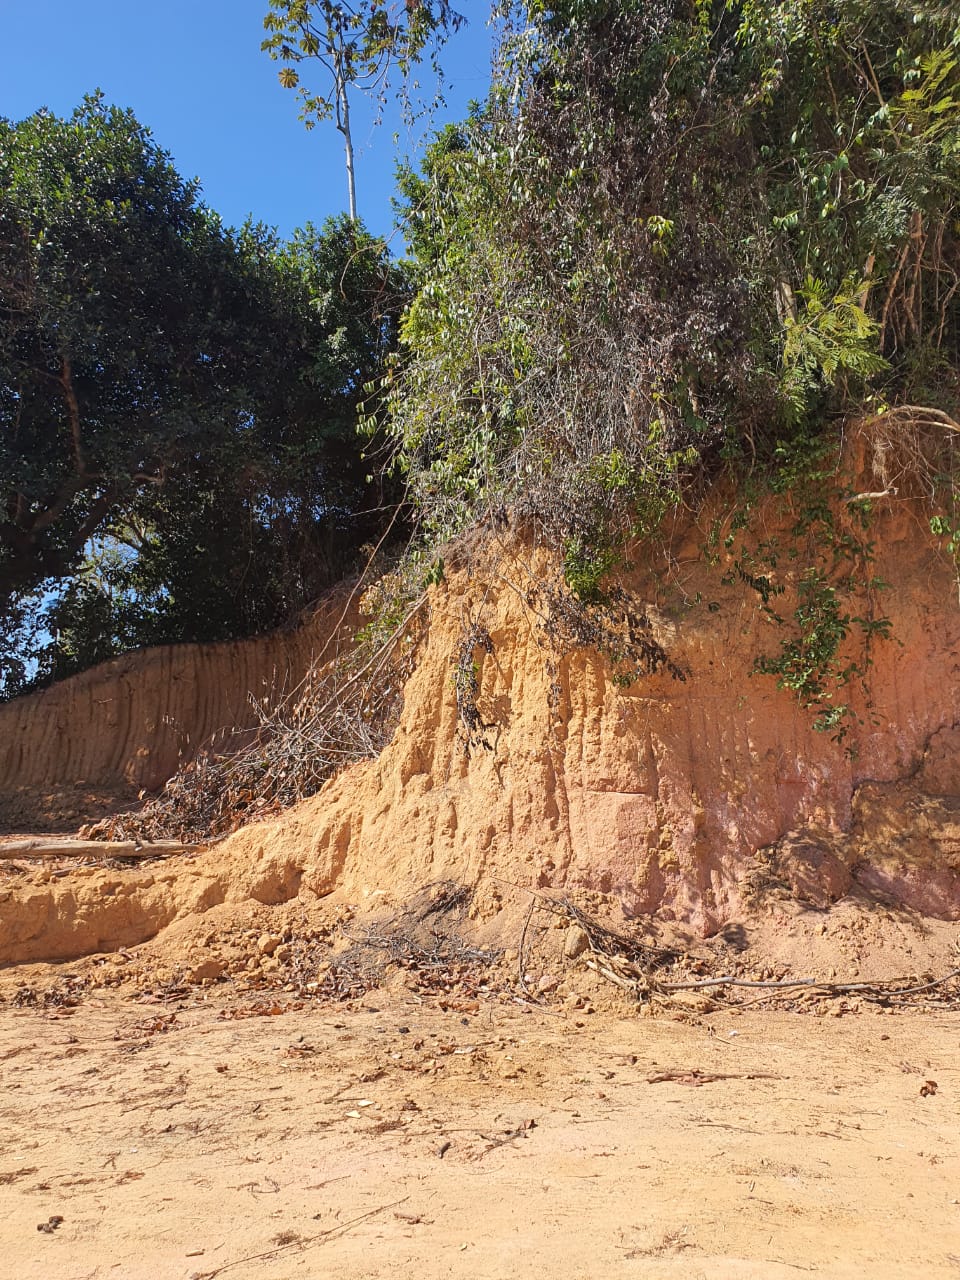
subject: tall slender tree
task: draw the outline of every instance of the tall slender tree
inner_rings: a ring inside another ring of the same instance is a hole
[[[334,0],[269,0],[270,8],[263,21],[267,36],[260,47],[283,65],[278,76],[284,87],[298,90],[302,106],[301,117],[309,130],[331,117],[344,140],[349,215],[356,222],[357,216],[354,146],[351,125],[351,92],[355,89],[374,97],[383,104],[393,72],[399,72],[406,87],[411,69],[427,58],[439,72],[438,54],[448,36],[464,24],[465,18],[446,0],[360,0],[356,4]],[[302,83],[297,64],[318,63],[328,77],[325,90],[314,92]]]

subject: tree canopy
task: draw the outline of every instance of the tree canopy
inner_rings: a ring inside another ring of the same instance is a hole
[[[93,96],[65,121],[43,111],[19,123],[0,121],[0,610],[7,620],[7,693],[19,687],[25,665],[10,634],[47,607],[46,630],[63,633],[47,652],[48,675],[82,666],[81,651],[96,658],[150,640],[219,638],[275,624],[292,614],[342,569],[371,524],[356,517],[367,501],[368,481],[356,433],[357,401],[394,340],[405,285],[382,245],[346,219],[299,232],[288,245],[260,225],[227,230],[134,117]]]

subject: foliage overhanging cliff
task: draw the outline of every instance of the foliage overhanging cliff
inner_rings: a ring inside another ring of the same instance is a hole
[[[664,513],[725,466],[758,485],[789,486],[814,460],[838,417],[911,403],[957,415],[960,326],[960,21],[949,3],[857,0],[662,0],[628,5],[602,0],[506,4],[506,28],[491,96],[464,125],[444,131],[430,147],[421,174],[402,175],[409,235],[420,276],[393,376],[387,422],[431,551],[476,521],[501,520],[506,511],[530,519],[566,554],[570,585],[589,596],[617,560],[623,540],[655,528]]]

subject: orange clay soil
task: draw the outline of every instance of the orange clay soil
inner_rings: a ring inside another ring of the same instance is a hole
[[[356,615],[348,606],[349,584],[329,591],[296,625],[247,640],[220,643],[167,645],[125,655],[34,694],[0,706],[0,831],[22,828],[25,814],[36,813],[33,824],[60,831],[72,817],[73,827],[105,815],[110,794],[135,800],[139,788],[158,789],[183,761],[189,760],[203,743],[224,733],[247,730],[259,722],[252,700],[273,702],[299,685],[315,658],[334,656],[330,642],[345,613],[356,625]]]
[[[867,636],[855,622],[837,662],[865,672],[836,691],[852,708],[843,742],[813,728],[813,713],[754,666],[759,655],[774,659],[795,630],[792,620],[799,574],[822,553],[804,544],[796,561],[782,551],[793,538],[797,513],[772,502],[752,513],[753,538],[781,544],[771,575],[784,625],[773,624],[723,544],[734,513],[717,493],[695,520],[687,515],[654,547],[638,547],[617,608],[647,642],[661,646],[684,680],[663,667],[621,688],[605,656],[558,628],[551,592],[559,570],[546,551],[512,536],[448,557],[445,582],[429,589],[429,615],[396,733],[379,757],[348,768],[307,801],[274,820],[251,825],[182,867],[25,881],[0,896],[0,962],[63,958],[145,941],[175,920],[227,906],[323,900],[402,902],[424,884],[450,878],[475,890],[477,911],[491,921],[500,913],[504,885],[613,896],[628,917],[678,923],[706,937],[749,914],[756,897],[779,885],[806,904],[821,908],[857,893],[940,920],[960,920],[960,626],[955,565],[932,538],[920,502],[898,497],[879,502],[869,530],[875,558],[847,566],[856,581],[883,580],[885,590],[863,588],[841,601],[850,616],[890,621],[892,639]],[[36,771],[55,727],[68,755],[93,728],[84,678],[65,684],[55,717],[46,694],[0,710],[23,720],[24,768]],[[350,641],[332,629],[344,606],[331,598],[316,625],[333,647]],[[839,534],[864,536],[848,505],[836,513]],[[853,484],[875,490],[879,484],[862,458]],[[468,751],[464,743],[470,715],[484,727]],[[718,565],[704,551],[717,527]],[[116,751],[132,751],[135,738],[123,733]]]

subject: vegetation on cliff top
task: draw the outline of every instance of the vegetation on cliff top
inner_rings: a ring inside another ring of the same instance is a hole
[[[430,543],[509,508],[565,547],[571,578],[602,574],[622,540],[651,529],[690,486],[723,465],[755,472],[808,459],[837,416],[914,401],[956,414],[960,391],[960,21],[952,4],[895,0],[651,0],[641,5],[595,0],[509,4],[510,22],[491,96],[469,121],[435,140],[420,173],[402,177],[419,287],[405,320],[389,405],[389,425]]]
[[[779,637],[779,651],[758,653],[756,670],[793,692],[820,728],[843,740],[851,711],[843,690],[870,666],[870,640],[888,633],[873,596],[883,588],[870,569],[869,499],[849,508],[854,526],[834,516],[851,497],[829,461],[844,419],[887,414],[886,450],[910,455],[923,471],[935,531],[957,542],[954,442],[960,397],[960,17],[941,0],[778,0],[651,0],[641,5],[599,0],[510,0],[501,7],[508,25],[490,98],[467,121],[436,138],[420,171],[400,178],[417,275],[386,406],[387,427],[419,518],[425,561],[438,564],[444,544],[469,527],[518,522],[561,551],[567,585],[588,612],[605,602],[630,547],[721,472],[736,479],[740,506],[722,548],[732,567],[719,578],[749,584]],[[749,547],[749,511],[764,491],[786,496],[795,522],[788,592],[774,552]]]

